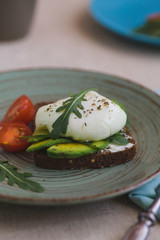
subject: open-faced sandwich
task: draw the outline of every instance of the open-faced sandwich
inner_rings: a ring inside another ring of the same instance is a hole
[[[101,168],[109,166],[112,166],[132,160],[134,158],[136,151],[136,145],[135,141],[129,132],[127,125],[127,115],[122,105],[99,94],[93,90],[87,90],[49,104],[39,103],[34,122],[34,134],[28,138],[28,142],[33,143],[26,149],[27,153],[32,152],[37,166],[50,169],[74,169],[97,168]]]

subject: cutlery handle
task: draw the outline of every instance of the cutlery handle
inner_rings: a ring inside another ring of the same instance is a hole
[[[126,233],[122,239],[123,240],[146,240],[149,234],[150,227],[153,225],[156,220],[156,219],[153,213],[152,212],[148,212],[146,213],[142,213],[139,217],[139,222],[132,226]]]

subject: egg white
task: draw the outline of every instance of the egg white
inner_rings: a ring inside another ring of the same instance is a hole
[[[94,91],[89,91],[85,96],[86,101],[82,101],[82,104],[85,110],[78,109],[82,116],[83,117],[79,118],[72,112],[69,118],[69,123],[67,127],[67,132],[62,136],[69,137],[75,140],[90,141],[96,141],[104,139],[109,137],[118,132],[125,126],[127,118],[126,114],[119,106],[109,99],[101,95]],[[56,120],[63,112],[56,112],[57,108],[63,105],[63,102],[70,98],[66,98],[57,101],[54,103],[46,105],[40,108],[39,109],[36,115],[35,124],[36,122],[36,129],[44,124],[47,128],[50,133],[52,130],[52,125]]]

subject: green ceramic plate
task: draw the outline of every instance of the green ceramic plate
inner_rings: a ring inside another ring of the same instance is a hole
[[[45,189],[45,193],[36,193],[9,186],[5,183],[0,183],[0,200],[15,203],[47,205],[61,205],[77,203],[81,203],[114,197],[130,191],[149,181],[159,173],[160,169],[160,126],[160,98],[152,92],[136,84],[126,80],[108,75],[91,72],[86,72],[73,70],[53,69],[39,69],[37,70],[30,70],[2,73],[0,75],[0,118],[2,118],[6,110],[17,97],[23,94],[28,95],[34,103],[46,100],[47,101],[67,96],[71,92],[76,93],[81,89],[98,88],[99,93],[113,99],[115,99],[125,105],[131,122],[131,131],[137,142],[137,153],[135,159],[125,164],[122,164],[114,167],[95,170],[68,170],[62,171],[41,169],[35,166],[33,160],[27,153],[6,153],[0,149],[0,160],[6,160],[15,165],[22,171],[32,172],[33,176],[33,180],[37,181],[43,185]]]

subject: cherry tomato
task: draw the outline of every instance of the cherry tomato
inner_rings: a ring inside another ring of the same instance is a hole
[[[29,124],[33,119],[35,114],[35,110],[33,105],[31,101],[26,95],[23,95],[21,96],[13,102],[14,103],[10,106],[3,119],[2,122],[25,122],[23,123]]]
[[[23,122],[19,122],[9,123],[5,122],[0,124],[0,147],[4,148],[3,149],[3,150],[11,152],[17,152],[23,150],[27,148],[29,144],[27,141],[27,139],[23,139],[22,137],[27,136],[29,136],[33,134],[31,129],[25,124]]]

